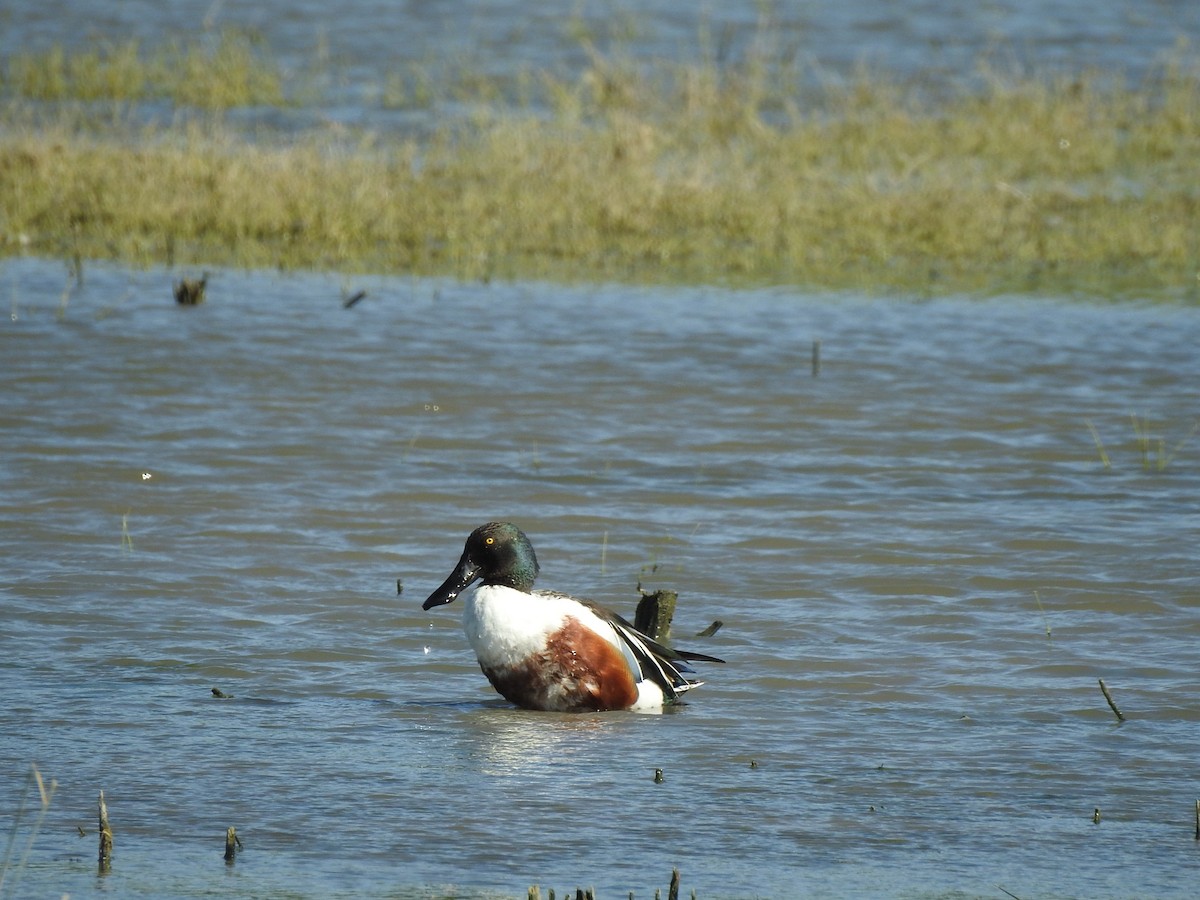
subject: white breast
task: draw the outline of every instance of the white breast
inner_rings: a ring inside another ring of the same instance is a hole
[[[546,647],[548,637],[562,627],[566,618],[571,616],[603,635],[616,646],[622,646],[612,626],[571,598],[555,593],[538,591],[527,593],[503,586],[481,585],[466,596],[463,620],[464,631],[481,664],[488,667],[504,667],[518,665]]]

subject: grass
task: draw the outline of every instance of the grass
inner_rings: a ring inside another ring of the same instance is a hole
[[[35,764],[31,765],[19,806],[13,820],[4,856],[0,863],[0,897],[7,883],[10,896],[15,896],[18,881],[25,868],[28,857],[47,812],[57,787],[57,782],[53,780],[47,786]],[[31,789],[36,787],[37,792],[38,810],[29,830],[28,838],[23,850],[18,847],[19,832],[26,809],[26,805]],[[20,852],[20,856],[14,860],[15,852]]]
[[[148,52],[136,38],[120,43],[101,41],[71,54],[58,45],[46,52],[17,54],[8,60],[1,84],[8,94],[43,103],[69,101],[105,101],[138,102],[164,99],[174,104],[212,110],[255,105],[278,106],[286,102],[283,87],[285,74],[266,51],[245,33],[227,30],[185,43],[176,41]]]
[[[1200,420],[1196,421],[1185,435],[1169,447],[1166,438],[1154,434],[1149,417],[1131,414],[1130,418],[1134,441],[1134,449],[1140,460],[1142,470],[1146,472],[1164,472],[1183,448],[1200,430]],[[1084,421],[1092,437],[1101,463],[1106,470],[1111,469],[1111,460],[1098,431],[1090,420]]]
[[[589,49],[589,63],[575,74],[527,71],[506,85],[432,69],[382,76],[378,103],[436,111],[462,102],[472,111],[412,138],[320,127],[296,137],[244,136],[218,111],[237,106],[287,104],[285,73],[253,41],[229,36],[148,52],[134,43],[67,54],[59,50],[9,61],[0,139],[0,253],[117,259],[134,264],[200,264],[513,278],[771,284],[928,294],[1030,292],[1200,297],[1200,198],[1193,165],[1200,152],[1200,69],[1186,47],[1147,84],[1135,88],[1099,75],[1049,79],[982,69],[974,86],[938,91],[896,88],[882,72],[815,89],[788,60],[762,54],[740,64],[697,63],[648,66]],[[148,97],[211,112],[149,125],[134,112]]]

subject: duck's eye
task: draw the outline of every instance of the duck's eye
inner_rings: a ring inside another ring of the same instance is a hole
[[[496,540],[492,537],[488,537],[486,538],[485,539],[485,544],[489,545],[489,546],[494,544]]]

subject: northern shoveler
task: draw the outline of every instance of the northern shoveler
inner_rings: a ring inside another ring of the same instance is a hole
[[[701,684],[686,661],[724,662],[716,657],[669,648],[640,632],[622,617],[592,602],[549,591],[531,590],[540,568],[528,538],[514,524],[493,522],[476,529],[469,537],[455,570],[422,604],[425,610],[451,602],[477,579],[482,581],[465,599],[464,629],[482,670],[496,690],[510,702],[527,709],[554,711],[654,710],[678,699],[684,692]]]

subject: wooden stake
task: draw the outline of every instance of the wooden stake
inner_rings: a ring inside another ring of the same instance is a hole
[[[1197,800],[1195,806],[1195,839],[1200,842],[1200,800]]]
[[[111,868],[111,859],[113,848],[113,835],[109,824],[108,813],[102,789],[99,794],[98,814],[99,818],[99,840],[98,869],[101,874],[109,872]]]
[[[668,900],[678,900],[679,896],[680,880],[680,874],[678,868],[673,868],[671,880],[668,893]]]
[[[670,627],[674,614],[677,598],[677,592],[664,589],[647,594],[639,589],[642,595],[635,612],[634,627],[658,642],[665,643],[669,641]]]
[[[821,363],[821,342],[819,339],[812,342],[812,359],[811,363],[812,377],[818,377],[820,373]]]
[[[226,833],[224,858],[227,863],[232,863],[235,859],[237,851],[243,848],[239,837],[238,839],[235,827],[228,827]]]
[[[1103,679],[1098,679],[1100,688],[1108,704],[1114,713],[1119,722],[1125,721],[1125,717],[1117,706]]]

